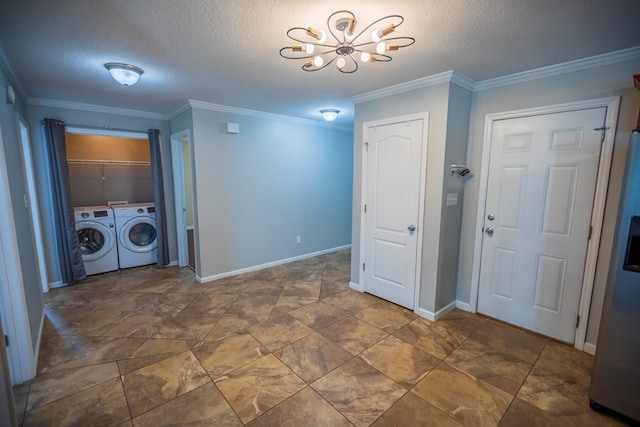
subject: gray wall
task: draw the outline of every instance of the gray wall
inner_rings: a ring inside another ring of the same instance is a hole
[[[50,283],[60,285],[61,277],[52,226],[51,193],[47,169],[45,141],[43,137],[42,120],[48,118],[61,120],[68,124],[79,126],[119,129],[144,132],[153,128],[159,129],[162,147],[163,165],[163,178],[165,185],[165,192],[168,234],[168,240],[170,255],[170,260],[177,260],[177,249],[175,235],[175,223],[172,219],[175,215],[173,200],[172,169],[171,160],[169,121],[144,117],[127,116],[123,115],[35,105],[27,105],[27,112],[32,142],[32,148],[39,189],[39,199],[42,215],[43,238],[46,249],[48,274]]]
[[[470,95],[463,89],[447,82],[429,87],[355,104],[353,213],[352,281],[358,285],[360,264],[362,185],[362,155],[363,127],[366,122],[425,112],[429,112],[427,147],[427,157],[424,214],[419,307],[432,313],[455,300],[457,257],[459,241],[446,235],[453,227],[454,233],[462,213],[460,205],[445,211],[446,192],[457,192],[462,199],[460,177],[450,175],[448,161],[459,163],[464,159],[466,146],[466,132]],[[454,121],[450,136],[448,125],[449,113]],[[443,254],[449,254],[452,259],[444,259]]]
[[[15,113],[18,112],[27,120],[24,102],[16,95],[16,104],[8,105],[2,95],[0,105],[0,122],[2,129],[2,136],[12,203],[14,222],[14,227],[17,239],[26,305],[29,321],[34,354],[38,344],[40,326],[44,308],[40,284],[36,269],[37,261],[34,244],[34,234],[29,210],[25,207],[24,196],[27,192],[23,164],[22,148],[19,137],[19,131]],[[4,88],[11,83],[0,66],[0,87],[4,96]],[[32,142],[35,135],[31,134]]]
[[[350,244],[353,149],[353,132],[300,123],[294,120],[248,116],[194,108],[192,114],[196,212],[195,216],[199,247],[198,276],[204,280],[231,272]],[[240,123],[240,134],[228,134],[223,130],[226,122]],[[188,117],[182,117],[171,124],[188,126]],[[302,243],[296,243],[296,236],[301,236]],[[174,128],[174,132],[184,129]]]
[[[483,146],[485,118],[488,114],[541,106],[620,95],[622,99],[615,142],[608,194],[606,204],[604,222],[587,333],[587,343],[596,344],[597,334],[607,273],[625,158],[630,132],[635,126],[640,100],[640,92],[633,88],[632,75],[640,70],[640,61],[636,60],[513,85],[475,92],[473,96],[467,162],[472,171],[479,171]],[[464,206],[460,253],[457,299],[467,304],[470,300],[473,255],[473,238],[479,195],[479,179],[471,179],[466,182],[464,192]]]

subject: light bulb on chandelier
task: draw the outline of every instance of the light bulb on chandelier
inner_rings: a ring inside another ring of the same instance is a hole
[[[388,37],[405,21],[401,15],[388,15],[373,22],[361,30],[357,29],[357,19],[351,11],[341,10],[331,14],[327,20],[328,32],[334,41],[327,41],[327,33],[312,27],[293,27],[287,31],[287,36],[295,42],[292,46],[280,49],[280,55],[287,59],[305,59],[302,67],[303,71],[317,71],[326,67],[334,62],[339,72],[346,73],[354,73],[358,68],[357,54],[362,63],[389,62],[393,59],[388,53],[415,44],[415,38],[406,36]],[[370,40],[365,34],[371,36]]]

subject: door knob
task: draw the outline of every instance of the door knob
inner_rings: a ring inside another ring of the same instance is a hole
[[[487,218],[489,221],[493,221],[495,220],[495,216],[493,214],[489,214],[487,217]]]
[[[494,229],[490,227],[489,227],[485,229],[485,232],[489,235],[493,235],[494,233]]]
[[[415,225],[411,225],[409,226],[408,227],[408,231],[413,232],[417,229],[416,228]]]

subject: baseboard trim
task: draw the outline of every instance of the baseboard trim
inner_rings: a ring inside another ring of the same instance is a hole
[[[360,292],[364,292],[364,290],[361,285],[358,284],[354,282],[350,281],[349,283],[349,287],[354,290]]]
[[[425,309],[418,307],[414,312],[420,316],[425,318],[428,320],[435,322],[451,311],[456,308],[456,301],[452,301],[451,303],[439,310],[434,313]]]
[[[57,282],[53,282],[49,283],[49,288],[51,289],[63,287],[68,285],[60,281],[55,281]]]
[[[318,256],[351,248],[351,244],[337,247],[301,255],[289,258],[278,260],[271,262],[240,269],[232,271],[204,277],[196,276],[196,280],[200,283],[204,283],[228,277],[251,272],[271,267]]]
[[[463,302],[459,300],[456,300],[455,303],[455,307],[461,310],[473,313],[475,312],[472,308],[470,304],[468,303]]]
[[[595,355],[596,351],[596,345],[589,343],[585,343],[584,346],[583,351],[589,354],[594,355]]]

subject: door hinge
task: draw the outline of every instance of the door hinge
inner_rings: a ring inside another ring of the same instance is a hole
[[[369,144],[370,143],[366,142],[364,143],[365,149],[365,151],[368,152]]]
[[[576,323],[576,330],[579,326],[580,320],[580,316],[578,313]]]
[[[593,129],[596,131],[601,131],[601,143],[603,143],[605,139],[606,131],[611,127],[605,126],[601,126],[603,127],[595,128]]]
[[[5,347],[8,347],[9,345],[9,339],[7,335],[4,335],[5,345]]]
[[[592,236],[593,228],[592,226],[589,227],[588,240],[590,240]]]
[[[365,271],[365,263],[363,263],[362,268],[363,271]]]
[[[367,211],[367,206],[365,203],[364,208],[364,213],[368,212]]]

